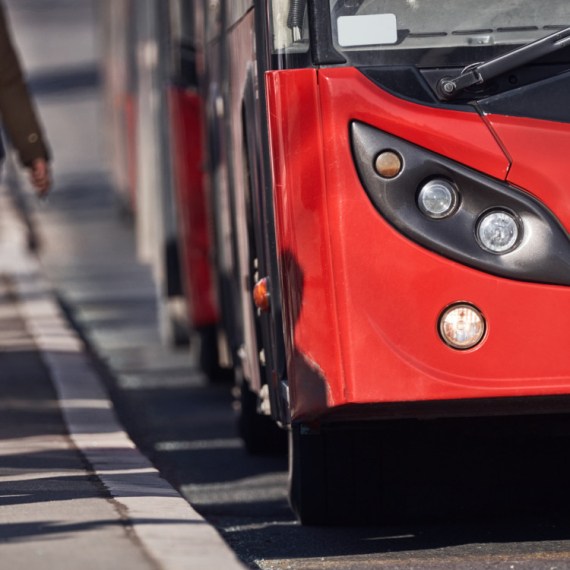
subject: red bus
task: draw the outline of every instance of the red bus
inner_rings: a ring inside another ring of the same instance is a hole
[[[192,330],[199,333],[201,338],[201,366],[212,379],[221,374],[218,364],[218,352],[217,325],[219,317],[215,279],[212,260],[212,231],[208,197],[206,191],[208,187],[208,170],[205,166],[208,154],[206,149],[204,103],[198,80],[197,66],[195,13],[192,3],[171,0],[168,7],[169,18],[170,60],[171,73],[168,86],[169,118],[171,137],[172,158],[178,222],[178,240],[186,304],[188,323]]]
[[[303,523],[331,521],[333,497],[366,479],[367,462],[335,446],[356,424],[370,426],[387,419],[506,414],[560,409],[570,393],[570,371],[565,350],[566,303],[570,303],[570,221],[566,197],[565,151],[570,133],[565,95],[568,83],[570,9],[565,1],[553,0],[539,5],[531,0],[511,2],[336,0],[270,0],[204,3],[209,21],[197,25],[209,35],[202,44],[211,126],[220,145],[212,169],[218,271],[226,285],[219,290],[233,316],[225,324],[230,347],[248,389],[258,394],[260,409],[291,429],[291,504]],[[333,467],[349,462],[351,472]],[[251,294],[257,283],[257,308]]]
[[[107,0],[100,4],[108,136],[110,161],[120,209],[134,219],[139,258],[152,266],[157,286],[161,331],[165,342],[187,344],[189,328],[202,336],[203,366],[212,373],[217,372],[217,351],[216,324],[219,319],[211,263],[211,244],[205,187],[202,181],[205,172],[202,148],[202,111],[196,78],[194,45],[193,6],[187,3],[128,0]]]
[[[570,218],[566,198],[565,153],[570,134],[566,97],[570,75],[570,11],[567,2],[437,0],[180,0],[170,5],[194,33],[192,48],[196,63],[196,92],[182,98],[195,138],[184,143],[190,156],[204,158],[203,205],[198,208],[210,233],[213,269],[209,290],[203,290],[205,306],[217,307],[220,317],[216,329],[217,344],[233,363],[242,395],[241,429],[247,448],[255,452],[269,450],[276,442],[275,424],[289,429],[291,506],[303,524],[346,522],[348,511],[399,509],[391,497],[382,456],[397,432],[392,420],[547,413],[570,410],[570,372],[565,351],[566,303],[570,303]],[[373,430],[384,430],[383,443],[370,455],[359,447]],[[187,274],[196,276],[203,265],[189,257]],[[186,177],[200,179],[198,169]]]

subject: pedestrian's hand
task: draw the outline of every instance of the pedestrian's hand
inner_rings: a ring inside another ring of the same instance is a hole
[[[50,171],[49,164],[45,159],[39,158],[34,161],[30,170],[30,178],[32,184],[38,193],[40,197],[47,195],[51,186]]]

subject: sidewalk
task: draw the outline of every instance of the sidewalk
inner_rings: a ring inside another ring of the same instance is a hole
[[[29,284],[37,278],[25,265],[15,272],[14,258],[7,252],[6,239],[8,232],[13,236],[14,224],[6,224],[6,199],[2,196],[2,251],[0,265],[3,269],[0,288],[0,568],[11,569],[51,568],[55,569],[94,568],[122,569],[131,567],[145,569],[157,568],[155,564],[137,543],[119,509],[119,505],[113,502],[104,486],[93,475],[67,433],[50,376],[23,314],[21,302],[17,297],[18,284]],[[77,402],[76,410],[88,410],[89,402]],[[6,265],[12,265],[11,271],[6,271]]]
[[[55,157],[56,188],[48,206],[34,222],[39,223],[43,268],[28,250],[28,235],[5,188],[0,188],[0,436],[0,570],[57,569],[235,569],[243,567],[216,531],[165,481],[131,441],[117,421],[113,407],[100,381],[99,370],[65,316],[44,275],[56,282],[74,299],[94,299],[96,304],[83,303],[88,318],[97,321],[101,345],[124,365],[146,363],[145,373],[162,360],[186,373],[196,369],[187,353],[178,359],[160,346],[154,303],[155,292],[149,269],[136,264],[131,233],[125,225],[123,238],[100,248],[106,237],[104,218],[112,211],[112,196],[101,151],[99,95],[96,73],[95,4],[89,0],[6,0],[6,4]],[[72,241],[61,228],[71,226],[78,228]],[[81,252],[76,265],[68,265],[73,252]],[[120,323],[131,328],[128,343]],[[91,214],[99,221],[90,225]]]
[[[26,231],[4,192],[0,197],[0,266],[3,270],[0,280],[0,389],[2,413],[0,419],[0,568],[35,568],[41,558],[41,567],[46,569],[145,568],[179,569],[186,568],[237,568],[242,567],[219,536],[158,473],[124,433],[82,343],[68,323],[44,282],[37,262],[27,251]]]

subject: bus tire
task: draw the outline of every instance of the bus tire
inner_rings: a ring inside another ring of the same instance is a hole
[[[240,386],[240,411],[238,419],[238,428],[239,434],[243,441],[247,452],[252,455],[272,455],[285,454],[287,449],[287,432],[279,427],[275,421],[269,416],[264,415],[258,412],[258,398],[255,392],[250,389],[245,379]]]

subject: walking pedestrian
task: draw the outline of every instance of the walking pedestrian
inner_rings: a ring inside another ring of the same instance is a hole
[[[51,184],[49,162],[50,158],[48,148],[25,82],[20,64],[11,37],[6,18],[4,6],[0,2],[0,113],[3,126],[24,167],[29,169],[31,182],[40,196],[44,196],[48,193]],[[4,157],[3,147],[0,151],[0,158]]]

